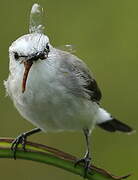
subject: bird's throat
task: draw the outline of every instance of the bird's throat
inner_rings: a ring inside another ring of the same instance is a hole
[[[22,93],[24,93],[26,88],[26,84],[29,72],[31,67],[33,63],[32,61],[25,61],[24,64],[25,70],[24,71],[22,83]]]

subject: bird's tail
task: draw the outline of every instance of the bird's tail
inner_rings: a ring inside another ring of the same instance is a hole
[[[100,119],[97,119],[97,125],[101,128],[110,132],[114,132],[119,131],[126,133],[132,133],[134,131],[131,127],[120,121],[112,117],[109,113],[104,110],[105,109],[100,108],[98,115],[99,113],[99,117],[96,117]]]
[[[130,133],[134,130],[132,128],[124,123],[121,122],[121,121],[114,119],[110,120],[109,120],[102,123],[98,124],[98,126],[105,130],[112,132],[119,131],[126,133]]]

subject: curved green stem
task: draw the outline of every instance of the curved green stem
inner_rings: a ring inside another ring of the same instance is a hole
[[[71,155],[51,147],[44,145],[31,142],[27,142],[26,147],[27,151],[23,151],[20,145],[19,147],[16,154],[16,158],[30,160],[34,161],[51,165],[58,167],[73,173],[77,175],[84,176],[84,169],[82,165],[78,165],[77,167],[74,167],[74,164],[77,159],[77,158]],[[114,176],[110,174],[110,173],[100,168],[94,167],[96,166],[91,166],[86,178],[92,180],[113,180],[118,179],[118,180],[127,178],[129,175],[121,177]],[[0,158],[13,158],[13,153],[10,148],[11,147],[11,143],[13,140],[14,139],[5,138],[1,138],[0,141]]]

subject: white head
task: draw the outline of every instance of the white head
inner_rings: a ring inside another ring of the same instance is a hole
[[[38,61],[45,60],[48,58],[48,55],[52,47],[49,42],[49,38],[45,35],[41,33],[31,33],[33,34],[29,34],[22,36],[12,43],[12,44],[9,49],[9,55],[10,61],[21,64],[23,63],[25,68],[22,84],[22,92],[24,92],[25,91],[26,83],[29,71],[33,63]]]

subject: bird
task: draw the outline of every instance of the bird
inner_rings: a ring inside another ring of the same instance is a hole
[[[18,136],[13,142],[12,149],[15,154],[20,142],[23,146],[24,151],[27,137],[33,134],[41,131],[46,132],[76,131],[83,131],[86,138],[87,149],[84,158],[80,159],[77,163],[84,163],[85,169],[89,167],[91,159],[90,155],[89,138],[91,133],[95,126],[98,126],[110,132],[120,131],[125,133],[129,133],[133,131],[133,129],[124,123],[116,119],[109,113],[101,107],[100,102],[102,95],[97,83],[91,72],[85,63],[80,59],[71,53],[54,48],[50,43],[48,36],[40,33],[34,33],[28,34],[22,36],[12,43],[9,49],[9,57],[10,61],[9,66],[10,73],[8,78],[4,83],[7,92],[22,117],[34,124],[37,128]]]
[[[3,82],[7,93],[10,97],[14,105],[22,117],[32,123],[37,128],[20,134],[12,143],[11,149],[13,152],[14,159],[16,159],[16,153],[19,144],[22,144],[22,148],[25,150],[26,141],[29,136],[42,131],[46,133],[49,132],[76,131],[81,131],[84,133],[86,141],[86,151],[84,157],[75,162],[76,166],[82,162],[84,166],[85,174],[86,175],[92,160],[92,156],[90,148],[90,136],[94,128],[98,126],[106,131],[113,132],[120,131],[126,133],[130,133],[134,130],[130,126],[118,120],[105,110],[100,103],[102,96],[102,94],[93,74],[84,61],[73,54],[69,52],[61,50],[52,46],[47,35],[39,31],[33,31],[32,33],[26,34],[18,38],[13,42],[9,48],[9,77]]]

